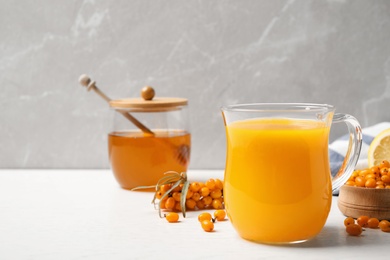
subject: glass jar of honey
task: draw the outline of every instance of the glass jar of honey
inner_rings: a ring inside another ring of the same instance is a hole
[[[183,98],[155,98],[153,88],[149,87],[144,87],[141,92],[141,98],[135,98],[112,100],[109,103],[113,111],[113,127],[108,135],[108,141],[109,159],[112,171],[116,179],[122,188],[127,189],[131,189],[142,186],[151,186],[156,185],[159,179],[168,171],[185,172],[188,168],[190,157],[191,139],[191,135],[189,131],[188,112],[188,100]]]

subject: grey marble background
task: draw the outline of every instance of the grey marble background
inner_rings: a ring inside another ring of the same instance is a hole
[[[107,104],[92,92],[88,92],[78,84],[79,74],[88,73],[111,98],[137,96],[144,85],[154,85],[159,96],[176,96],[189,98],[193,141],[191,169],[223,168],[225,157],[225,138],[220,106],[228,104],[254,102],[317,102],[334,104],[340,112],[353,114],[365,127],[390,119],[390,1],[342,0],[277,0],[271,1],[237,0],[164,0],[102,1],[86,0],[54,1],[48,0],[26,1],[0,0],[0,168],[109,168],[106,135],[111,123]],[[332,139],[346,132],[346,127],[337,126],[332,129]]]

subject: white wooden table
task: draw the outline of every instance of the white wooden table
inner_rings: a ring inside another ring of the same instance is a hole
[[[152,192],[133,192],[119,188],[110,170],[0,170],[0,259],[182,259],[261,259],[371,259],[389,259],[390,233],[385,233],[378,230],[366,229],[361,237],[352,237],[347,235],[343,223],[344,217],[337,208],[337,197],[333,197],[333,204],[329,218],[322,232],[314,239],[305,243],[285,246],[274,246],[253,243],[242,239],[237,235],[229,221],[215,223],[215,232],[207,233],[202,230],[197,220],[198,212],[189,212],[187,217],[178,223],[171,224],[160,218],[151,204]],[[190,180],[203,180],[213,177],[223,178],[223,171],[191,170],[188,173]]]

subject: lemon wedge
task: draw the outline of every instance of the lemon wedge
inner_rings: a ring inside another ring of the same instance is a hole
[[[373,140],[369,147],[368,152],[368,163],[369,167],[371,167],[375,165],[379,165],[383,160],[390,160],[390,129],[386,129],[378,134]]]

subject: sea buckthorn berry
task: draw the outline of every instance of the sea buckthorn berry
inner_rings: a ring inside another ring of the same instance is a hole
[[[171,191],[174,192],[181,192],[182,188],[182,186],[178,185]]]
[[[176,199],[175,200],[175,201],[180,202],[181,200],[181,192],[176,192],[178,191],[172,193],[172,198]]]
[[[385,167],[384,167],[380,169],[380,173],[383,177],[383,175],[388,175],[389,171],[389,168]]]
[[[213,190],[214,189],[216,184],[214,179],[210,179],[208,180],[207,180],[205,184],[206,184],[206,188],[207,187],[211,190]]]
[[[205,208],[205,205],[203,200],[198,200],[200,201],[196,201],[196,207],[201,210]]]
[[[192,199],[187,199],[185,203],[186,207],[187,208],[191,210],[195,209],[196,205],[196,201],[195,201]]]
[[[389,168],[390,166],[390,162],[386,160],[384,160],[380,163],[379,167],[382,168]]]
[[[211,221],[212,220],[212,216],[211,214],[207,212],[204,212],[198,215],[198,221],[201,222],[205,220],[207,220]]]
[[[358,172],[358,176],[357,177],[359,176],[364,177],[370,173],[371,173],[371,171],[367,169],[365,170],[363,170]]]
[[[222,209],[223,207],[222,202],[218,199],[214,199],[212,202],[212,207],[215,209]]]
[[[367,227],[369,218],[368,216],[361,216],[357,218],[357,224],[361,226],[362,227]]]
[[[216,210],[214,213],[214,217],[217,221],[221,221],[225,220],[226,214],[225,210]]]
[[[212,205],[211,204],[213,200],[210,196],[205,196],[207,197],[203,197],[202,199],[204,203],[205,207],[206,206]]]
[[[164,193],[161,191],[157,191],[156,193],[156,197],[157,199],[161,199],[161,197],[162,197]]]
[[[365,187],[368,188],[374,188],[378,185],[376,185],[376,180],[374,179],[367,179],[365,183]]]
[[[359,174],[360,170],[355,170],[350,177],[350,180],[354,180],[358,175],[359,177]]]
[[[385,183],[390,183],[390,176],[388,175],[382,175],[381,180],[382,181]]]
[[[190,189],[194,192],[198,192],[200,189],[200,184],[198,182],[194,182],[190,184]]]
[[[374,175],[380,174],[380,167],[376,165],[377,166],[372,166],[370,169],[372,173],[376,174]]]
[[[222,194],[221,190],[217,189],[212,191],[211,190],[210,197],[212,197],[214,199],[220,198],[222,195]]]
[[[180,212],[182,211],[182,208],[180,203],[176,203],[175,206],[174,210]]]
[[[215,179],[215,187],[218,189],[223,190],[223,182],[219,179]]]
[[[191,195],[191,199],[193,199],[195,201],[199,201],[201,197],[201,196],[198,192],[194,192],[192,196]]]
[[[173,197],[169,197],[165,202],[165,208],[171,210],[175,208],[176,201],[175,200]]]
[[[348,180],[345,184],[349,186],[356,186],[356,183],[352,180]]]
[[[161,200],[160,201],[160,208],[162,209],[166,209],[165,204],[168,198],[169,197],[165,197]]]
[[[382,189],[385,188],[384,185],[378,185],[374,188],[378,189]]]
[[[381,220],[383,221],[380,221],[378,225],[380,229],[384,232],[390,232],[390,222],[386,220]]]
[[[188,190],[186,195],[186,199],[190,199],[192,196],[194,192],[192,190]]]
[[[210,189],[206,187],[202,187],[200,190],[200,193],[202,197],[205,197],[209,195],[210,193]]]
[[[356,224],[351,224],[347,226],[346,227],[346,231],[349,235],[353,236],[357,236],[361,235],[362,231],[362,227],[360,225]]]
[[[375,180],[376,179],[376,175],[372,173],[370,173],[366,175],[365,178],[366,180],[370,179],[374,179]]]
[[[344,225],[347,226],[351,224],[355,224],[355,222],[354,218],[350,217],[347,217],[344,221]]]
[[[172,186],[171,184],[164,184],[160,186],[160,191],[162,191],[164,193],[168,191]]]
[[[214,229],[214,223],[212,221],[208,220],[203,220],[201,223],[201,225],[204,231],[209,232],[213,231]]]
[[[358,187],[365,187],[365,178],[361,176],[359,176],[355,178],[355,182]]]
[[[175,212],[170,212],[166,214],[165,213],[165,217],[168,222],[173,223],[178,221],[179,219],[179,214],[178,214]]]
[[[379,222],[380,221],[376,218],[370,218],[367,222],[367,226],[370,228],[378,228]]]
[[[376,182],[376,185],[384,185],[384,182],[381,180],[380,180]]]

